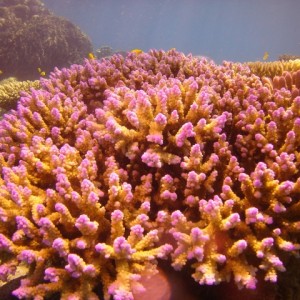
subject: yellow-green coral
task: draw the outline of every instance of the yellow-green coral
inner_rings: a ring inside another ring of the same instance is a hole
[[[1,81],[0,82],[0,108],[4,109],[8,109],[13,108],[20,97],[20,92],[23,91],[27,92],[32,88],[36,88],[36,89],[40,87],[40,83],[39,80],[33,81],[19,81],[15,78],[8,78]]]
[[[252,62],[244,63],[249,66],[252,72],[260,77],[264,76],[273,78],[274,76],[278,76],[282,75],[284,71],[289,71],[291,72],[300,70],[300,59],[294,59],[296,60],[283,61],[261,62]]]

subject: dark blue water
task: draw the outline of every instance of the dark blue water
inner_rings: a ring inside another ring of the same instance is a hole
[[[294,0],[147,0],[45,0],[46,5],[59,15],[65,16],[81,27],[91,38],[95,48],[105,45],[109,45],[116,50],[129,50],[135,48],[139,48],[145,51],[151,48],[167,49],[174,48],[183,52],[208,56],[218,62],[223,60],[244,61],[262,60],[264,52],[269,51],[269,60],[274,60],[281,54],[286,53],[300,55],[299,17],[300,9],[300,0]]]

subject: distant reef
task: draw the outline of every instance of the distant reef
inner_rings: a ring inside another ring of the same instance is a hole
[[[299,60],[300,59],[300,55],[287,54],[283,54],[279,56],[278,59],[278,60],[283,61],[295,60]]]
[[[76,63],[81,63],[83,59],[88,53],[92,51],[92,44],[88,36],[72,23],[64,18],[55,15],[39,0],[0,0],[0,40],[7,42],[0,44],[0,79],[13,76],[21,80],[35,79],[48,73],[55,67],[64,67]]]

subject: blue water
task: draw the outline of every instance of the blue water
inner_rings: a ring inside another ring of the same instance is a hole
[[[207,56],[220,63],[222,60],[245,61],[261,60],[265,51],[269,51],[269,60],[276,60],[280,54],[286,53],[300,55],[299,18],[300,8],[300,0],[294,0],[147,0],[45,0],[47,7],[53,10],[56,14],[67,17],[88,34],[92,41],[95,49],[107,44],[115,50],[129,50],[135,48],[139,48],[145,51],[151,48],[168,49],[173,48],[188,53]]]

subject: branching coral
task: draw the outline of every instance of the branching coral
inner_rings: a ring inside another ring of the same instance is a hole
[[[96,289],[100,281],[105,299],[133,299],[133,293],[143,289],[139,282],[142,273],[155,274],[158,260],[168,258],[176,271],[188,265],[193,271],[193,278],[201,284],[210,285],[233,279],[239,287],[255,288],[258,270],[264,273],[265,280],[276,282],[278,272],[285,271],[285,258],[299,255],[300,210],[299,206],[300,186],[299,172],[300,98],[286,86],[279,87],[271,80],[262,80],[251,72],[247,66],[225,62],[221,66],[171,50],[167,52],[153,50],[140,54],[131,53],[125,58],[119,55],[101,61],[87,60],[83,66],[74,65],[69,69],[55,70],[48,79],[41,79],[41,89],[22,95],[16,111],[6,115],[0,123],[0,204],[0,222],[1,280],[5,281],[23,263],[29,266],[28,273],[13,294],[19,298],[40,299],[59,291],[62,299],[99,299]],[[170,233],[173,239],[172,246],[164,241]]]
[[[37,89],[41,86],[38,80],[34,81],[19,81],[15,79],[17,78],[7,78],[7,79],[0,81],[0,107],[4,109],[9,109],[14,107],[20,97],[20,92],[23,91],[28,91],[33,87]]]
[[[280,76],[286,71],[290,72],[294,72],[300,70],[300,59],[294,59],[292,60],[284,60],[269,62],[250,62],[246,63],[250,68],[252,72],[261,77],[264,76],[273,78],[275,76]]]

